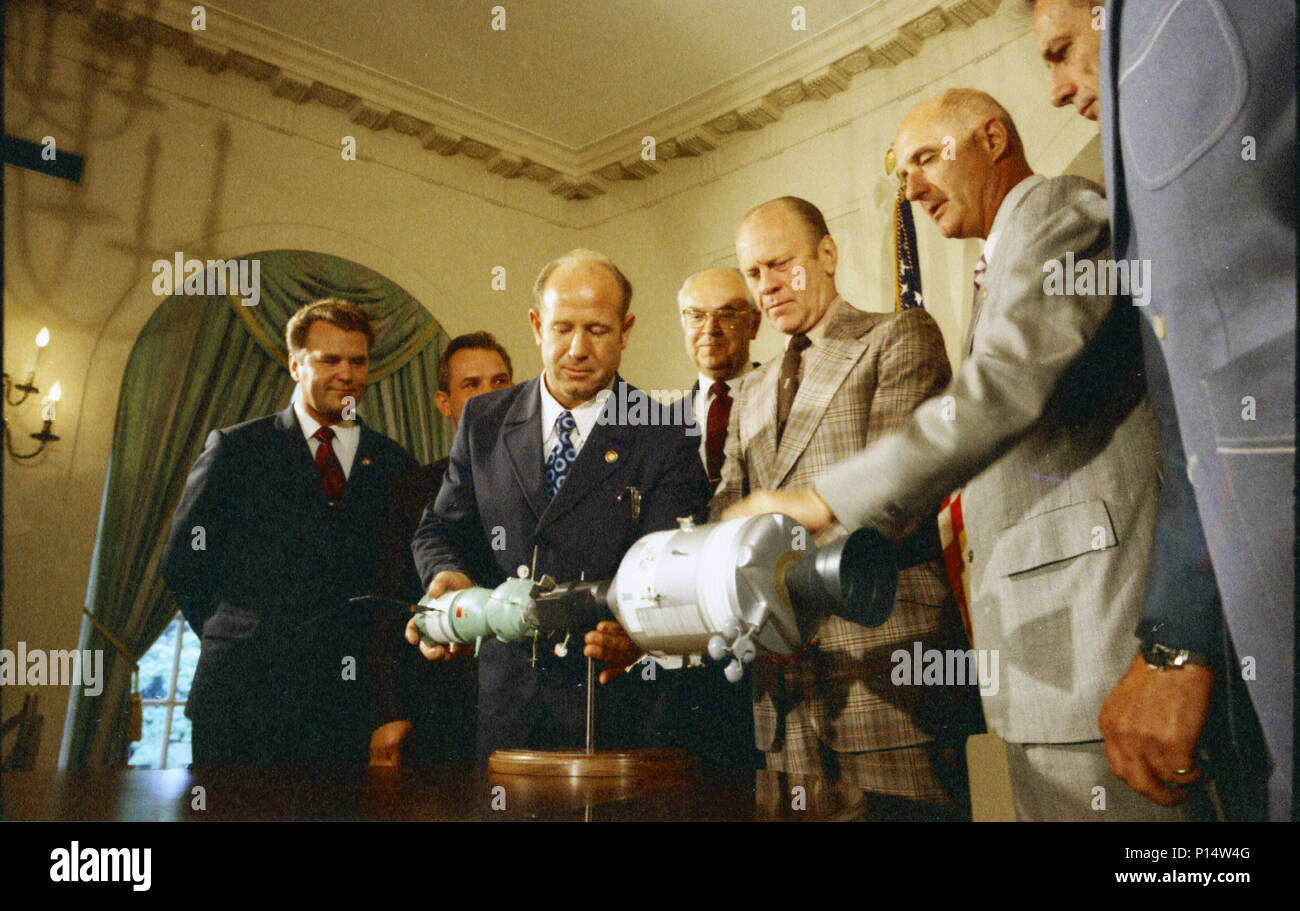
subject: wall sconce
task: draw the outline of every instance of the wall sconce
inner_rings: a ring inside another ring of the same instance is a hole
[[[43,401],[42,416],[43,426],[40,432],[28,434],[30,437],[39,441],[38,447],[30,453],[21,453],[14,451],[8,417],[4,417],[4,437],[5,445],[11,456],[17,459],[30,459],[42,452],[47,443],[60,439],[52,431],[56,406],[62,395],[61,384],[56,381]],[[40,390],[33,384],[41,356],[50,339],[49,329],[42,327],[36,338],[36,351],[25,383],[13,383],[8,372],[3,373],[4,396],[7,404],[15,407],[22,404],[30,395],[38,394]],[[15,389],[23,394],[15,400],[13,396]]]

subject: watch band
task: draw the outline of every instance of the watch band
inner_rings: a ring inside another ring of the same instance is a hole
[[[1210,665],[1211,661],[1208,655],[1185,649],[1178,649],[1158,643],[1144,640],[1140,643],[1139,652],[1151,669],[1164,670],[1181,667],[1188,664],[1206,666]]]

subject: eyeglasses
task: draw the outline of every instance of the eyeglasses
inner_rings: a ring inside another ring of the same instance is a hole
[[[681,311],[681,316],[683,323],[692,329],[699,329],[704,328],[710,319],[716,320],[717,324],[724,329],[734,329],[743,321],[747,321],[749,317],[749,311],[725,307],[712,311],[704,311],[693,308],[686,308]]]

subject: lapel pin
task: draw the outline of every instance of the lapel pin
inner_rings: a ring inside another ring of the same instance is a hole
[[[612,463],[618,460],[619,456],[616,451],[611,450],[606,452],[604,458],[607,463]]]
[[[369,466],[371,463],[371,459],[368,457],[362,457],[361,462],[362,466]]]

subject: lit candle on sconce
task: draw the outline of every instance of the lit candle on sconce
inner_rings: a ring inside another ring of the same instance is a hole
[[[55,419],[55,409],[56,403],[60,400],[62,395],[61,384],[56,381],[51,388],[47,396],[42,415],[44,421],[52,423]]]
[[[50,339],[50,333],[47,327],[42,327],[36,338],[36,350],[30,372],[30,377],[34,378],[41,356]]]

